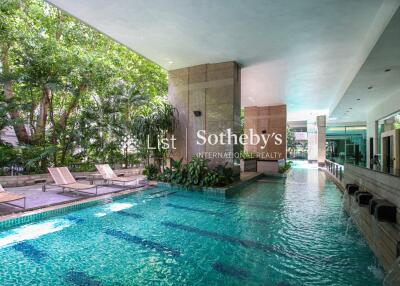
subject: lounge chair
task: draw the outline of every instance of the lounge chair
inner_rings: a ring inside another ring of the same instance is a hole
[[[78,183],[75,179],[70,172],[67,167],[58,167],[56,168],[48,168],[50,174],[55,183],[54,185],[62,188],[62,192],[64,192],[66,188],[67,189],[74,191],[93,195],[93,192],[87,191],[87,190],[95,188],[95,195],[97,195],[98,194],[97,185],[88,184],[82,183]]]
[[[26,207],[26,198],[24,195],[20,195],[8,192],[5,191],[1,185],[0,186],[0,202],[1,204],[5,204],[21,208],[25,209]],[[18,205],[10,203],[10,202],[20,200],[23,199],[24,202],[22,207]]]
[[[123,184],[124,187],[127,182],[136,182],[137,187],[139,184],[139,180],[144,178],[144,176],[124,177],[118,177],[114,172],[109,165],[110,164],[97,164],[96,167],[99,172],[104,180],[107,182],[118,182]]]

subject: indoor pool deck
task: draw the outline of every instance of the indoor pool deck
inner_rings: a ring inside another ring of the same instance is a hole
[[[274,180],[260,180],[249,185],[233,197],[222,197],[199,192],[157,187],[81,209],[0,231],[0,286],[57,285],[203,285],[335,285],[370,286],[381,285],[383,275],[372,253],[356,228],[349,225],[342,208],[341,193],[333,183],[327,179],[324,172],[310,165],[295,166],[286,179]]]
[[[89,194],[65,191],[63,194],[61,188],[49,185],[46,186],[46,192],[42,192],[43,183],[34,185],[19,187],[6,188],[6,191],[16,194],[24,195],[26,198],[26,210],[31,210],[59,204],[67,203],[84,199],[93,196]],[[111,185],[102,185],[98,187],[98,195],[104,195],[126,190],[130,185],[126,183],[126,187]],[[22,212],[24,209],[4,204],[0,204],[0,216],[16,212]],[[23,200],[11,202],[11,203],[19,206],[23,206]],[[90,183],[87,181],[79,181],[83,183]],[[95,193],[95,190],[90,189],[89,191]]]

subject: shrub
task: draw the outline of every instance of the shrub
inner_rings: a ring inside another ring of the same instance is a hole
[[[215,186],[219,186],[220,184],[221,179],[217,172],[210,170],[209,170],[204,178],[203,183],[204,181],[204,186],[209,187]]]
[[[209,170],[208,169],[206,160],[200,157],[193,157],[191,161],[189,162],[187,166],[188,176],[186,184],[189,185],[198,185],[202,186],[204,185],[204,181],[203,181]]]
[[[143,174],[146,175],[149,180],[153,180],[156,179],[158,173],[158,169],[154,164],[150,164],[144,167]]]
[[[18,161],[18,157],[19,155],[17,149],[12,146],[8,144],[6,144],[0,143],[0,167],[8,167],[14,164],[20,163]]]
[[[233,169],[231,168],[226,167],[227,163],[224,165],[220,165],[215,168],[215,171],[218,175],[220,179],[220,180],[218,183],[222,186],[228,185],[229,184],[233,182],[234,178],[233,173]]]
[[[279,173],[284,173],[291,168],[291,167],[293,163],[292,161],[287,161],[283,166],[279,167]]]
[[[171,180],[172,170],[170,168],[166,167],[165,167],[163,172],[158,174],[157,176],[157,180],[163,182],[171,182]]]
[[[180,161],[172,160],[171,163],[171,168],[165,168],[163,173],[157,174],[157,180],[174,184],[186,186],[188,187],[193,186],[209,187],[224,186],[233,182],[233,172],[232,168],[228,168],[224,165],[217,166],[213,171],[208,167],[207,160],[197,156],[196,156],[186,165],[182,164],[182,158]]]
[[[181,161],[172,160],[171,163],[172,169],[171,174],[171,178],[170,182],[174,184],[185,185],[186,185],[187,177],[187,169],[185,165],[182,162],[183,159],[179,160]]]

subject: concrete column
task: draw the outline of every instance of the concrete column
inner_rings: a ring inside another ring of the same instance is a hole
[[[225,62],[225,63],[207,64],[190,67],[169,71],[169,84],[168,95],[170,103],[177,109],[179,115],[177,128],[174,134],[176,138],[176,149],[172,153],[173,159],[179,159],[183,158],[185,163],[190,161],[193,155],[200,153],[207,157],[215,155],[219,157],[222,153],[222,158],[210,158],[210,164],[215,165],[228,163],[233,166],[235,152],[239,152],[239,144],[211,144],[199,145],[197,135],[198,130],[205,130],[207,135],[225,133],[230,129],[232,133],[240,133],[240,112],[241,108],[240,103],[241,98],[240,93],[240,68],[236,62]]]
[[[260,106],[244,107],[244,133],[250,138],[250,130],[256,134],[260,135],[265,134],[265,136],[270,136],[267,144],[264,148],[265,143],[261,141],[256,145],[248,144],[244,146],[244,150],[251,153],[256,153],[261,160],[275,161],[279,160],[286,159],[287,155],[287,142],[286,138],[287,118],[287,114],[286,105],[277,105],[273,106]],[[281,140],[277,142],[276,141],[274,136],[280,136]]]
[[[318,155],[317,153],[318,159],[318,165],[323,167],[324,165],[325,167],[326,151],[326,116],[324,115],[322,116],[317,116],[317,133]]]
[[[308,149],[308,161],[311,162],[317,162],[318,158],[318,145],[317,130],[317,126],[315,122],[316,121],[309,121],[311,120],[307,121],[307,125]]]

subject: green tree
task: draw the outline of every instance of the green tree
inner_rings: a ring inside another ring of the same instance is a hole
[[[36,172],[44,171],[48,165],[61,165],[99,161],[116,162],[124,161],[126,166],[134,150],[140,149],[142,138],[138,138],[138,128],[134,126],[140,113],[145,114],[146,106],[155,105],[167,118],[170,114],[166,103],[160,106],[160,98],[165,98],[167,89],[166,72],[158,66],[41,0],[1,0],[0,5],[0,52],[1,58],[0,81],[2,89],[0,107],[1,127],[12,125],[22,148],[21,153],[23,164]],[[151,115],[152,120],[157,120],[156,115]],[[158,123],[162,125],[161,114]]]

